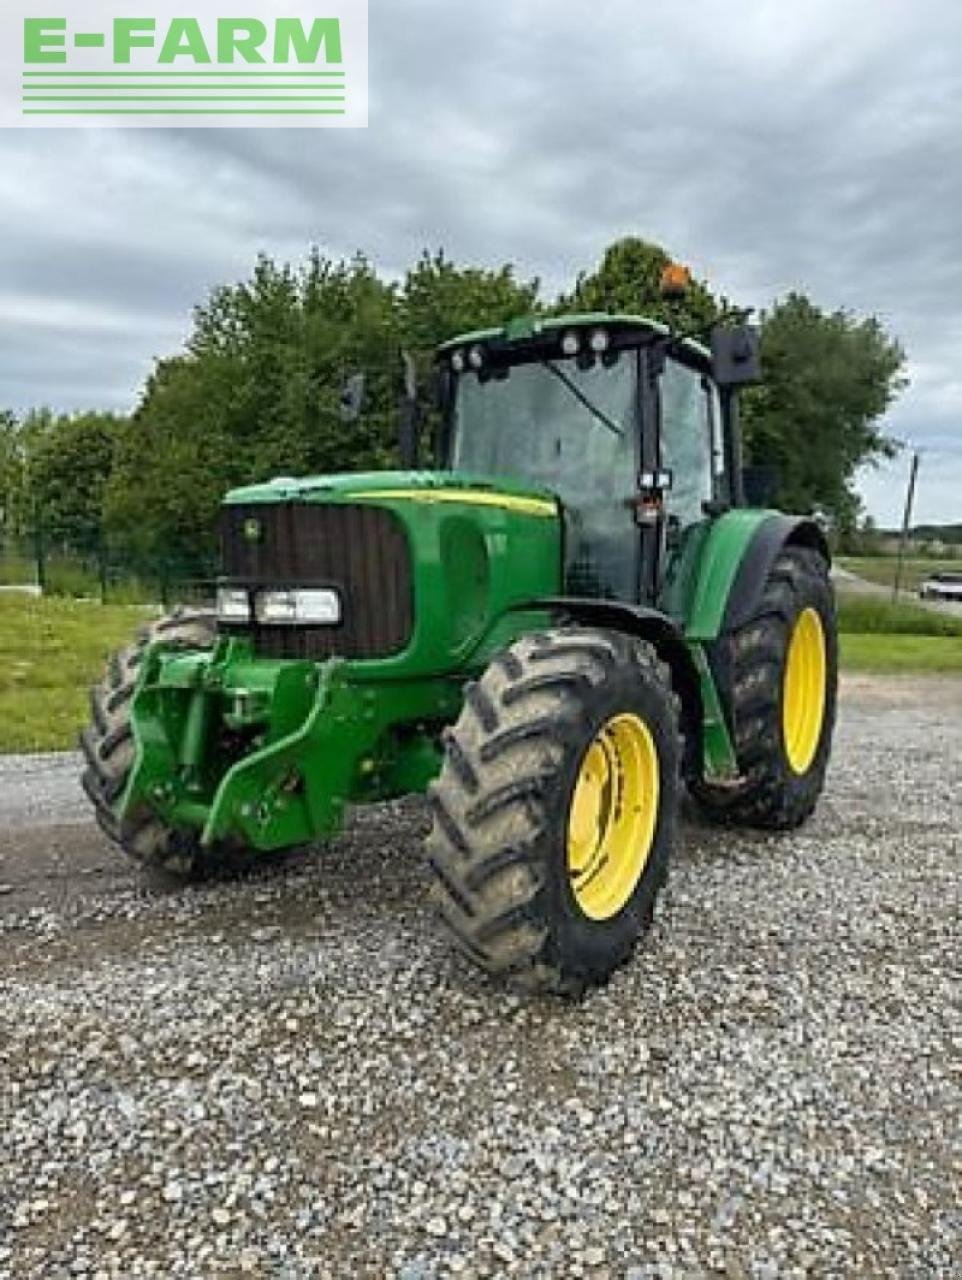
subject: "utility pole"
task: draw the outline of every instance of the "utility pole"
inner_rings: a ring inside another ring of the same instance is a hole
[[[914,451],[912,457],[898,555],[896,570],[892,593],[892,604],[896,603],[901,584],[904,557],[911,519],[911,513],[914,500],[920,458],[919,451]]]
[[[45,592],[46,586],[46,543],[44,525],[44,513],[43,508],[38,498],[34,496],[33,506],[34,516],[34,546],[36,566],[37,585],[42,596]]]

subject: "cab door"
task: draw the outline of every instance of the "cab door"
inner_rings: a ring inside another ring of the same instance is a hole
[[[696,560],[699,543],[710,522],[710,505],[723,497],[725,484],[720,409],[716,388],[701,370],[668,356],[659,380],[659,441],[660,467],[671,478],[664,495],[659,599],[668,613],[683,614],[686,588],[686,566]]]
[[[714,500],[722,463],[718,425],[718,409],[715,392],[709,380],[698,370],[669,356],[660,380],[661,407],[660,420],[661,466],[672,475],[670,486],[664,498],[669,540],[705,519],[704,504]]]

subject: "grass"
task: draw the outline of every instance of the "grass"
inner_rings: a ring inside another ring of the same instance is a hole
[[[74,560],[58,557],[51,557],[46,564],[44,590],[46,595],[79,599],[100,599],[100,584],[96,575]]]
[[[898,559],[894,556],[878,556],[874,557],[838,557],[837,562],[841,567],[869,582],[891,587],[894,583]],[[962,572],[962,557],[953,559],[930,559],[906,558],[903,564],[901,583],[902,589],[916,592],[922,579],[937,571],[951,571]]]
[[[70,748],[87,717],[87,690],[99,673],[106,654],[127,642],[145,617],[144,608],[99,604],[55,598],[36,599],[18,595],[0,595],[0,752],[21,752]]]
[[[862,595],[847,595],[841,591],[838,600],[841,667],[846,670],[874,673],[962,673],[962,618],[904,603],[892,605],[886,598]]]
[[[22,585],[34,583],[36,579],[36,565],[34,561],[9,553],[0,554],[0,585]]]
[[[864,634],[853,633],[840,635],[840,655],[842,670],[883,674],[962,674],[962,640],[951,636]]]
[[[847,594],[842,589],[838,596],[838,616],[840,632],[850,634],[877,634],[905,636],[962,637],[962,617],[901,602],[893,606],[885,597]]]
[[[85,600],[100,600],[103,588],[100,576],[95,567],[74,557],[53,553],[47,556],[44,566],[44,595]],[[159,583],[141,578],[129,571],[110,568],[106,583],[106,599],[109,604],[156,604],[163,594]],[[34,584],[37,580],[37,564],[35,559],[0,550],[0,586]],[[191,589],[190,584],[180,582],[176,588],[179,595]]]
[[[0,752],[22,752],[71,748],[87,716],[87,690],[98,675],[107,654],[127,642],[149,611],[137,606],[0,594]],[[962,673],[962,621],[900,604],[894,610],[884,601],[851,597],[840,602],[841,658],[843,669],[882,673]]]
[[[51,596],[101,601],[102,586],[99,576],[87,566],[67,557],[51,557],[46,564],[44,590],[46,595]],[[108,604],[151,604],[159,601],[160,591],[157,585],[144,582],[132,576],[117,577],[109,576],[106,585],[106,600]]]

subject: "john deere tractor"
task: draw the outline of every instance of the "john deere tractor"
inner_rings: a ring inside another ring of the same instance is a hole
[[[739,386],[758,377],[757,341],[743,324],[716,327],[707,345],[634,314],[580,314],[516,322],[454,338],[437,352],[440,418],[432,469],[417,469],[414,391],[409,387],[404,471],[277,479],[228,493],[221,512],[222,568],[215,614],[177,613],[147,628],[133,647],[114,657],[92,695],[92,722],[83,735],[85,789],[106,834],[140,863],[185,875],[230,850],[267,851],[319,841],[338,832],[348,806],[428,791],[434,815],[425,851],[439,917],[471,961],[525,989],[574,994],[603,981],[627,958],[650,922],[674,841],[681,783],[709,816],[730,824],[791,830],[811,813],[823,786],[835,715],[837,644],[827,545],[815,521],[745,505],[737,416]]]

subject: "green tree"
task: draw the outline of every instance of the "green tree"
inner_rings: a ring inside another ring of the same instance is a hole
[[[778,501],[785,509],[805,512],[822,507],[843,532],[854,528],[860,504],[852,484],[858,467],[894,455],[898,444],[885,434],[880,419],[905,384],[905,353],[874,318],[858,319],[847,311],[823,312],[805,296],[792,292],[762,317],[762,358],[764,382],[745,397],[743,419],[747,457],[752,463],[773,467],[779,478]]]
[[[28,416],[23,430],[28,440],[27,467],[32,524],[41,528],[46,544],[82,558],[100,555],[102,537],[104,492],[112,468],[116,444],[125,424],[125,419],[113,415],[92,412],[54,417],[47,411]]]
[[[579,274],[573,292],[560,296],[554,308],[555,312],[602,311],[641,315],[670,324],[684,332],[707,330],[723,310],[724,304],[714,296],[706,283],[693,278],[685,296],[678,300],[666,300],[661,294],[661,279],[664,268],[674,259],[660,246],[637,237],[627,237],[614,242],[605,250],[601,263],[594,271]]]
[[[301,271],[260,257],[250,280],[216,289],[197,310],[185,353],[157,365],[121,445],[106,499],[112,541],[148,565],[163,560],[196,573],[214,551],[217,507],[225,490],[278,474],[319,474],[396,465],[397,404],[401,386],[400,349],[412,348],[424,371],[433,345],[461,329],[499,322],[536,306],[537,282],[518,283],[509,266],[496,271],[457,268],[440,254],[424,256],[399,286],[382,281],[363,255],[346,262],[330,261],[314,250]],[[345,424],[340,414],[340,393],[347,376],[365,373],[365,405],[359,421]]]
[[[394,458],[396,384],[399,371],[396,289],[380,280],[364,257],[335,264],[314,252],[301,272],[261,257],[250,281],[217,289],[197,311],[185,354],[160,363],[149,381],[119,454],[109,488],[106,511],[113,541],[146,562],[162,560],[197,571],[216,546],[216,510],[226,489],[279,474],[313,474],[384,466]],[[360,370],[367,378],[365,412],[358,423],[343,423],[338,397],[346,377]]]
[[[495,270],[456,266],[440,251],[434,254],[425,251],[415,266],[407,273],[398,297],[400,323],[404,346],[415,355],[422,387],[429,387],[434,352],[439,344],[461,333],[498,326],[515,317],[534,314],[541,310],[538,279],[517,280],[513,266],[506,264]],[[422,435],[425,441],[433,438],[439,416],[430,395],[422,395]]]
[[[399,283],[385,282],[361,254],[347,262],[329,260],[315,250],[300,270],[260,257],[249,280],[216,289],[197,310],[185,352],[157,364],[128,430],[119,437],[105,500],[111,541],[146,561],[167,560],[173,572],[199,572],[215,553],[217,507],[226,489],[279,474],[318,474],[394,466],[402,347],[415,353],[425,386],[433,348],[456,333],[502,323],[513,316],[542,312],[538,281],[521,279],[509,264],[493,269],[458,266],[440,253],[425,252]],[[745,421],[750,460],[779,467],[783,476],[782,503],[801,510],[820,505],[844,522],[855,508],[851,482],[857,466],[892,449],[878,426],[879,417],[902,383],[902,353],[874,321],[858,321],[844,312],[828,316],[793,294],[764,317],[764,354],[768,384],[746,400]],[[727,308],[704,281],[694,280],[685,298],[669,303],[661,297],[660,280],[670,255],[658,245],[631,236],[610,245],[596,269],[580,275],[571,293],[561,296],[550,310],[608,310],[650,315],[686,332],[705,331]],[[365,410],[358,422],[344,423],[338,401],[345,378],[358,371],[366,374]]]
[[[221,427],[242,452],[232,460],[242,479],[259,478],[272,471],[299,474],[383,465],[393,451],[393,410],[399,367],[395,288],[381,281],[367,260],[359,255],[348,263],[328,261],[315,250],[302,272],[261,257],[250,282],[221,289],[195,315],[195,329],[187,348],[198,363],[227,359],[231,381],[229,400],[218,402]],[[367,376],[366,412],[360,422],[346,426],[339,415],[339,397],[346,376],[360,370]]]
[[[406,275],[399,297],[401,321],[405,342],[415,351],[427,358],[437,345],[460,333],[499,325],[514,317],[539,311],[539,280],[518,281],[513,266],[506,264],[496,270],[457,267],[440,251],[432,255],[425,251],[415,266]]]
[[[114,554],[148,577],[202,577],[215,543],[215,514],[220,488],[228,486],[237,467],[221,425],[222,410],[232,394],[229,359],[200,361],[189,355],[160,362],[149,380],[142,401],[118,447],[105,495],[104,511],[108,541]]]
[[[0,538],[11,539],[22,535],[22,515],[24,482],[24,461],[17,417],[10,411],[0,411]]]

